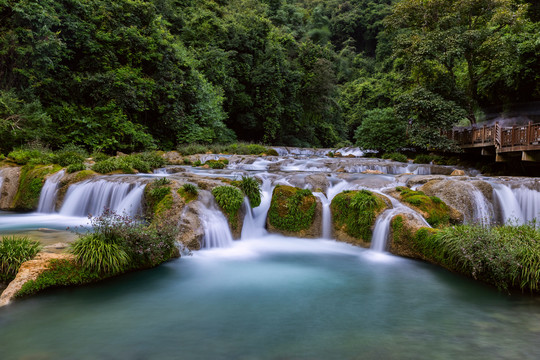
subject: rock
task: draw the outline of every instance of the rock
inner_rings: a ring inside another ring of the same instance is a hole
[[[361,172],[364,174],[385,174],[382,171],[378,170],[371,170],[369,169]]]
[[[36,280],[38,276],[48,268],[49,264],[52,259],[65,259],[70,260],[74,258],[73,254],[60,253],[62,254],[54,253],[47,253],[41,252],[32,260],[24,262],[21,266],[14,280],[11,281],[6,289],[2,293],[0,297],[0,307],[8,304],[15,296],[25,283],[31,280]]]
[[[4,180],[0,189],[0,210],[11,210],[14,199],[17,192],[18,191],[19,181],[21,171],[21,167],[5,167],[0,170],[2,176]]]
[[[464,176],[466,175],[465,171],[457,169],[455,169],[455,171],[454,169],[450,175],[451,176]]]
[[[192,250],[196,250],[200,249],[204,236],[204,231],[200,219],[200,212],[205,210],[202,209],[203,205],[198,201],[195,201],[188,204],[181,213],[179,225],[179,233],[177,240],[189,249]]]
[[[269,232],[282,234],[288,236],[307,238],[316,238],[321,236],[322,210],[322,205],[319,200],[312,193],[300,195],[300,192],[306,190],[284,185],[279,185],[274,188],[271,205],[268,213],[267,222],[267,228]]]
[[[422,259],[422,255],[415,250],[414,245],[414,236],[419,229],[426,226],[422,220],[410,213],[401,213],[394,216],[391,221],[389,243],[387,248],[389,252],[395,255],[418,259]]]

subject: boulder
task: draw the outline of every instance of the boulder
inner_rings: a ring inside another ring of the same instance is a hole
[[[394,216],[391,221],[389,243],[387,248],[389,252],[395,255],[400,256],[418,259],[422,259],[422,255],[414,248],[414,236],[419,229],[426,226],[424,222],[416,216],[411,213],[401,213]]]
[[[465,171],[457,169],[455,169],[455,171],[454,169],[450,175],[451,176],[466,176]]]
[[[7,167],[2,169],[0,174],[3,179],[3,182],[0,188],[0,210],[11,210],[13,202],[18,190],[20,174],[21,174],[21,167]]]

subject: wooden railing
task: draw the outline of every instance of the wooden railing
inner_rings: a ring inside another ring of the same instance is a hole
[[[495,146],[496,149],[502,151],[509,151],[513,148],[519,147],[520,150],[540,150],[540,123],[536,124],[530,123],[526,125],[515,125],[511,127],[503,127],[496,123],[495,125],[478,127],[464,128],[455,128],[451,131],[446,132],[447,137],[454,140],[462,147],[482,147]]]

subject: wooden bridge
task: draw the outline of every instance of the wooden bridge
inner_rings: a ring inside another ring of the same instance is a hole
[[[505,127],[495,122],[495,125],[489,126],[462,128],[455,128],[451,131],[446,132],[447,137],[456,141],[459,146],[463,149],[469,151],[480,150],[481,155],[495,155],[497,161],[506,161],[514,159],[520,156],[522,161],[540,161],[540,123],[529,123],[526,125],[515,125],[511,127]]]

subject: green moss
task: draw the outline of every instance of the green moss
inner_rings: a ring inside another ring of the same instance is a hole
[[[239,211],[243,202],[244,197],[240,189],[230,186],[218,186],[213,189],[212,192],[218,204],[226,215],[233,230],[237,229],[238,225],[238,217]]]
[[[371,229],[376,219],[376,215],[386,207],[385,202],[373,193],[366,190],[358,191],[345,191],[335,196],[331,204],[332,216],[335,227],[342,230],[349,235],[355,238],[364,240],[368,242],[371,241],[372,233]]]
[[[450,209],[440,198],[433,196],[428,196],[420,191],[414,191],[408,188],[402,187],[397,187],[396,190],[400,193],[402,201],[415,207],[422,212],[429,224],[434,227],[442,227],[450,224]]]
[[[188,203],[198,198],[198,189],[196,185],[189,183],[185,183],[187,184],[183,184],[183,186],[177,190],[177,193],[184,199],[186,203]]]
[[[40,165],[26,165],[22,167],[19,182],[19,187],[14,199],[14,208],[18,210],[27,211],[34,210],[38,204],[41,191],[47,175],[57,172],[62,168],[58,165],[46,165],[48,166]]]
[[[80,182],[89,178],[97,174],[95,172],[91,170],[82,170],[75,174],[76,175],[72,178],[72,182],[75,183]]]
[[[268,216],[270,224],[276,228],[281,230],[295,232],[308,229],[313,223],[316,206],[316,198],[309,189],[301,189],[289,186],[279,185],[274,188]]]
[[[204,165],[208,165],[210,168],[215,169],[224,169],[228,164],[229,163],[228,160],[224,159],[220,160],[210,160],[206,161]]]
[[[404,222],[403,217],[400,215],[394,218],[391,223],[392,230],[393,234],[393,238],[394,242],[399,244],[403,242],[403,239],[405,235],[404,232]]]
[[[39,275],[36,280],[31,280],[25,283],[19,291],[17,292],[16,297],[22,297],[34,294],[46,288],[87,284],[109,277],[110,276],[86,269],[73,261],[54,259],[50,261],[49,268]]]
[[[171,186],[163,184],[163,180],[157,179],[151,184],[145,187],[145,199],[147,210],[147,215],[149,218],[153,218],[158,215],[163,213],[163,212],[172,208],[173,198],[171,192]]]

